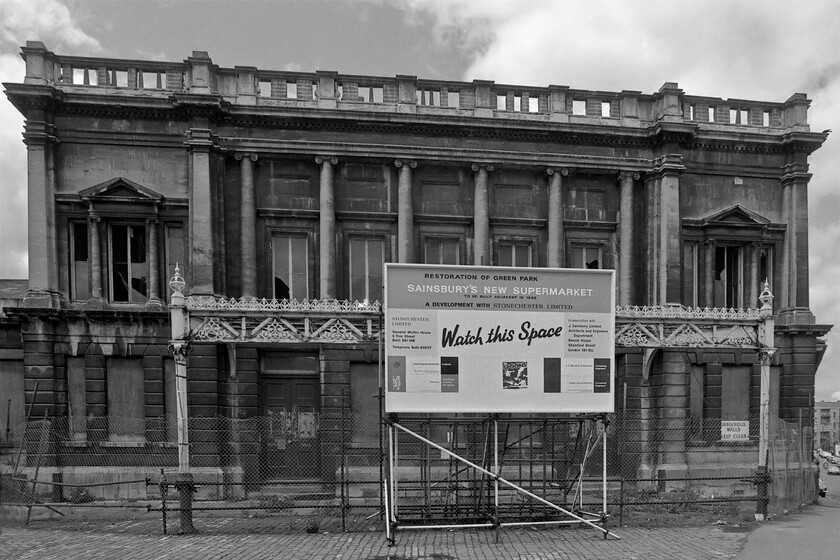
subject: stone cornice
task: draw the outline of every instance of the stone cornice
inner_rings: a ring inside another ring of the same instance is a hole
[[[683,121],[659,121],[649,125],[624,126],[621,120],[596,121],[589,123],[551,121],[547,115],[520,115],[516,118],[476,118],[472,112],[455,110],[450,114],[426,114],[319,108],[315,102],[310,106],[299,103],[242,106],[232,104],[220,95],[158,90],[145,91],[124,89],[11,83],[6,85],[9,98],[23,114],[33,108],[48,108],[68,115],[109,116],[114,118],[187,119],[198,116],[229,126],[257,126],[271,128],[333,132],[337,131],[388,134],[461,137],[599,146],[620,146],[646,150],[671,142],[683,147],[701,146],[714,149],[757,152],[814,151],[825,141],[827,134],[798,131],[781,132],[777,129],[718,126],[711,130],[699,123]]]
[[[384,160],[409,158],[417,161],[444,162],[448,164],[459,162],[469,167],[474,162],[493,162],[506,168],[521,168],[542,167],[586,169],[612,171],[618,169],[645,171],[652,165],[649,158],[620,158],[569,153],[552,154],[543,152],[442,147],[437,145],[421,145],[409,146],[400,144],[328,142],[220,137],[219,141],[222,148],[256,152],[265,155],[275,154],[294,155],[308,157],[314,154],[336,154],[341,158],[369,158],[373,153],[378,158]]]
[[[51,86],[36,84],[3,83],[6,95],[10,101],[18,110],[22,115],[27,116],[30,110],[36,109],[45,110],[52,110],[62,102],[64,96],[60,91]]]

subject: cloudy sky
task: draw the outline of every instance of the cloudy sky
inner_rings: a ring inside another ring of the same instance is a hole
[[[840,299],[836,287],[840,271],[840,2],[833,0],[685,0],[480,0],[309,0],[289,1],[0,0],[0,82],[21,82],[25,72],[18,48],[28,40],[40,40],[57,54],[182,61],[194,50],[206,50],[219,66],[245,65],[271,70],[333,70],[342,73],[388,76],[406,74],[431,79],[469,80],[483,79],[537,86],[555,84],[590,90],[655,92],[665,81],[676,82],[688,94],[783,102],[794,93],[804,92],[813,101],[808,116],[812,131],[836,130],[811,160],[810,233],[811,305],[818,323],[837,324],[827,338],[829,348],[817,377],[817,399],[840,399]],[[21,139],[22,119],[3,95],[0,99],[0,278],[26,277],[26,157]]]

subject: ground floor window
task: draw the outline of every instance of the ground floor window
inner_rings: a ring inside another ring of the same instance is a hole
[[[114,441],[145,441],[145,390],[144,375],[142,359],[138,358],[114,358],[107,359],[107,375],[106,382],[107,392],[108,422],[109,440]]]

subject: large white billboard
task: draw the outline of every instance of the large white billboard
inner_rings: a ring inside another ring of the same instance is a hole
[[[614,367],[615,283],[614,270],[597,270],[394,264],[385,264],[385,341],[386,413],[464,412],[501,413],[583,413],[612,412],[614,408]]]

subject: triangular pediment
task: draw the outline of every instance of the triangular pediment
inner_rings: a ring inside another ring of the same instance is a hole
[[[163,200],[163,196],[159,193],[138,184],[123,177],[118,177],[83,190],[79,192],[81,198],[89,200],[131,200],[139,202],[158,202]]]
[[[702,226],[715,225],[745,225],[764,226],[770,223],[770,220],[740,205],[737,204],[701,219]]]

